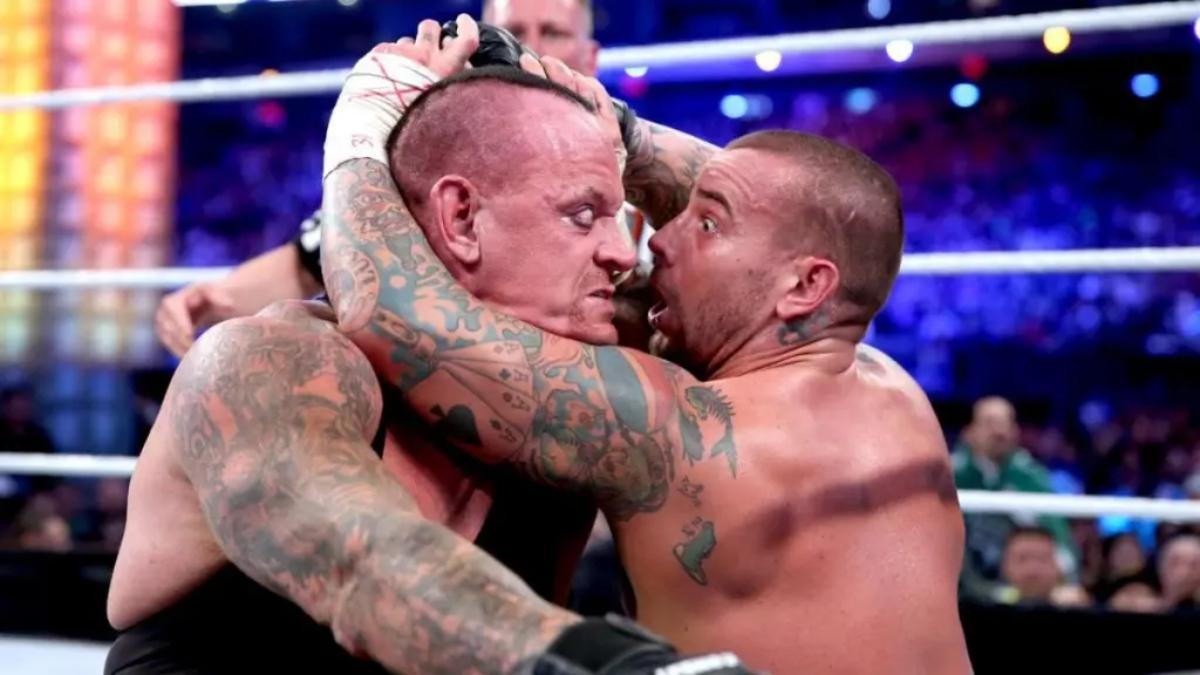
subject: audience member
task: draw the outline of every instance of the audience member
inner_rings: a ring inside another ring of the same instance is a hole
[[[1057,554],[1057,543],[1053,534],[1042,527],[1017,527],[1010,532],[1005,544],[1001,568],[1002,579],[1006,585],[1000,589],[997,599],[1014,604],[1051,605],[1062,607],[1085,607],[1091,604],[1089,596],[1076,585],[1063,583],[1063,577]]]
[[[1162,599],[1150,584],[1131,577],[1119,583],[1111,589],[1112,593],[1106,603],[1107,608],[1113,611],[1135,613],[1161,613],[1164,609]]]
[[[953,451],[954,480],[959,489],[1028,492],[1052,492],[1045,469],[1025,450],[1017,445],[1019,432],[1015,410],[1010,402],[1002,398],[993,396],[981,399],[974,405],[972,419],[961,435]],[[963,592],[984,597],[992,597],[999,575],[1005,544],[1014,525],[1013,519],[1000,514],[970,514],[966,516],[967,546],[962,575]],[[1076,557],[1067,522],[1062,518],[1042,516],[1025,525],[1036,524],[1048,532],[1055,542],[1059,567],[1072,579],[1077,571]]]
[[[1169,610],[1196,610],[1200,599],[1200,536],[1193,533],[1182,533],[1164,542],[1159,552],[1158,573],[1163,602]]]

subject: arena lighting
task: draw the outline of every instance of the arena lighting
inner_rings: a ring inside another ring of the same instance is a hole
[[[626,75],[633,78],[643,78],[647,73],[649,68],[642,66],[640,67],[636,66],[626,67],[625,70]]]
[[[1152,97],[1158,93],[1160,86],[1159,80],[1156,75],[1149,73],[1139,73],[1132,77],[1130,84],[1132,92],[1139,98],[1148,98]]]
[[[955,45],[967,51],[971,46],[1005,40],[1040,39],[1047,27],[1066,26],[1074,35],[1133,31],[1193,24],[1200,13],[1200,0],[1186,0],[1007,16],[742,38],[710,40],[603,49],[598,59],[601,76],[617,74],[627,67],[691,67],[700,79],[707,77],[702,66],[752,58],[763,50],[774,49],[784,55],[868,53],[899,39],[922,45]],[[237,76],[112,87],[95,87],[0,96],[0,110],[27,108],[60,108],[146,100],[169,100],[179,102],[233,100],[339,92],[349,69],[333,69],[289,73],[271,78]]]
[[[890,0],[868,0],[866,7],[866,11],[869,16],[877,20],[881,20],[885,18],[890,14],[891,8],[891,4]]]
[[[914,46],[911,40],[904,39],[889,41],[885,46],[885,50],[890,59],[898,63],[902,63],[910,59],[914,51]]]
[[[1060,54],[1066,51],[1070,44],[1071,40],[1071,33],[1066,27],[1060,26],[1054,26],[1046,29],[1043,34],[1043,44],[1048,51],[1053,54]]]
[[[244,4],[251,0],[172,0],[173,4],[179,7],[208,6],[230,6]],[[258,0],[260,3],[265,2],[269,3],[290,2],[296,0]],[[343,5],[348,4],[343,0],[339,0]],[[355,4],[358,0],[354,0],[350,5]],[[224,10],[228,12],[233,10]]]
[[[878,96],[875,91],[869,88],[861,87],[850,90],[844,98],[844,106],[851,112],[857,114],[864,114],[874,108],[878,101]]]
[[[1197,18],[1193,26],[1193,31],[1198,40],[1200,40],[1200,18]]]
[[[766,50],[756,54],[755,61],[758,68],[764,72],[772,72],[778,69],[782,62],[782,54],[776,50]]]
[[[980,99],[980,90],[975,84],[963,82],[953,86],[950,93],[950,98],[955,105],[961,108],[969,108],[977,104]]]
[[[721,113],[726,117],[732,119],[741,119],[745,117],[749,111],[749,103],[745,96],[734,94],[724,96],[721,100],[720,105]]]

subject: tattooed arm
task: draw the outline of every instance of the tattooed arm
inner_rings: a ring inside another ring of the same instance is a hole
[[[331,627],[337,641],[350,652],[371,658],[393,672],[457,675],[506,672],[521,659],[544,649],[562,629],[579,619],[540,600],[516,576],[469,543],[419,515],[412,497],[389,475],[368,445],[382,411],[377,379],[361,353],[335,332],[262,317],[230,320],[209,331],[187,354],[172,384],[161,420],[172,427],[179,464],[196,489],[210,525],[228,559],[258,582],[296,603],[315,620]]]
[[[491,309],[468,294],[446,270],[407,211],[386,166],[369,158],[347,161],[329,175],[325,187],[324,265],[340,328],[365,352],[377,371],[394,380],[417,412],[470,452],[488,461],[506,461],[538,481],[591,494],[610,517],[622,519],[661,508],[676,477],[675,456],[689,463],[720,456],[735,476],[737,467],[731,406],[717,388],[704,385],[673,365],[633,350],[586,345],[548,333]]]
[[[627,200],[648,215],[652,223],[658,227],[664,226],[685,208],[693,186],[703,165],[717,149],[713,145],[684,133],[640,118],[630,133],[627,149],[629,153],[624,178]]]

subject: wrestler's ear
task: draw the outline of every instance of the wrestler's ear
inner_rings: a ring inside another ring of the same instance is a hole
[[[476,218],[479,208],[479,193],[475,186],[467,179],[458,175],[447,175],[439,179],[430,190],[430,203],[432,207],[433,225],[449,253],[465,266],[471,266],[478,263],[480,256],[480,246]]]
[[[792,261],[780,282],[784,292],[776,304],[776,312],[778,317],[785,322],[812,315],[819,309],[831,301],[840,285],[840,274],[836,265],[828,259],[812,256],[803,256]]]

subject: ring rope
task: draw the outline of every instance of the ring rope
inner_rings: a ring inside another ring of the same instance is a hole
[[[1177,522],[1200,522],[1200,501],[1184,501],[1138,498],[958,490],[961,509],[968,513],[1037,514],[1070,517],[1095,517],[1107,515],[1121,515]],[[32,453],[2,453],[0,457],[0,474],[12,474],[81,477],[129,477],[133,471],[137,458],[126,456]]]
[[[1057,251],[944,252],[907,254],[903,258],[900,272],[905,275],[1019,274],[1041,274],[1095,272],[1177,272],[1200,271],[1200,247],[1161,247],[1155,248],[1061,250]],[[232,269],[224,267],[100,269],[84,270],[28,270],[0,271],[0,289],[32,289],[41,290],[106,288],[113,289],[169,289],[192,283],[219,279]]]
[[[1004,40],[1040,38],[1048,27],[1064,27],[1075,33],[1124,32],[1190,24],[1200,17],[1200,0],[1168,2],[900,25],[638,46],[606,48],[600,53],[598,66],[602,75],[630,67],[697,65],[724,62],[734,59],[751,58],[763,50],[775,50],[785,54],[806,54],[880,49],[897,40],[907,40],[916,45],[949,44],[977,44]],[[185,102],[219,101],[332,93],[339,91],[349,69],[333,69],[281,74],[225,77],[123,86],[67,89],[0,97],[0,110],[24,108],[56,108],[151,100]]]

